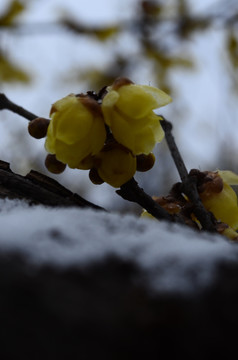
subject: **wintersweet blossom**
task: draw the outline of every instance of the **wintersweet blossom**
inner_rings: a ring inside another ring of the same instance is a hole
[[[117,189],[119,187],[131,179],[134,175],[136,171],[136,159],[134,155],[127,149],[119,144],[113,144],[105,145],[101,152],[95,156],[95,166],[100,177],[104,181]]]
[[[111,86],[107,88],[107,93],[103,99],[102,104],[102,109],[105,121],[110,128],[114,137],[118,142],[132,151],[134,155],[145,154],[149,154],[152,150],[157,142],[160,142],[164,138],[164,133],[160,123],[161,117],[158,116],[152,111],[167,104],[172,101],[171,97],[158,88],[145,85],[137,85],[125,78],[119,78]]]
[[[231,228],[234,230],[238,230],[238,211],[237,196],[235,192],[230,185],[238,185],[238,175],[230,171],[218,171],[214,172],[209,172],[209,174],[211,181],[204,184],[203,192],[200,192],[200,196],[205,208],[213,213],[217,220],[227,224]]]
[[[47,131],[47,135],[45,143],[45,147],[48,152],[55,155],[58,160],[72,168],[86,169],[90,169],[92,165],[91,157],[99,152],[103,147],[106,137],[106,131],[100,105],[93,99],[85,95],[77,95],[71,94],[54,103],[50,111],[51,120]]]

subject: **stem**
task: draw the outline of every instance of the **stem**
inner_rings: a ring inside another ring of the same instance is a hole
[[[204,230],[215,232],[216,231],[215,224],[215,219],[212,213],[208,212],[205,208],[200,198],[197,187],[197,180],[195,176],[189,176],[189,175],[183,160],[176,144],[174,138],[172,134],[172,124],[164,118],[162,117],[161,125],[165,133],[165,137],[172,157],[174,161],[182,182],[182,190],[188,197],[190,201],[194,206],[194,213],[200,222]]]
[[[133,178],[121,186],[120,190],[117,190],[116,193],[126,200],[139,204],[142,208],[146,209],[149,213],[157,219],[161,220],[162,219],[172,222],[182,222],[182,219],[174,215],[171,215],[157,203],[147,194],[146,194],[142,188],[140,188],[134,178]]]
[[[172,133],[172,124],[164,118],[161,116],[164,119],[161,121],[161,125],[165,133],[165,137],[170,151],[172,157],[174,161],[182,182],[186,181],[188,177],[188,172],[185,165],[181,155],[175,142],[174,137]]]
[[[0,94],[0,110],[2,110],[6,109],[18,114],[19,115],[25,118],[30,121],[38,117],[38,116],[32,113],[20,106],[19,106],[8,99],[5,94],[1,93]]]

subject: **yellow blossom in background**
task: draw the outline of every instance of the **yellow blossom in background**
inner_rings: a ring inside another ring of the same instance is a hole
[[[118,188],[125,183],[131,179],[134,175],[136,171],[136,159],[129,150],[118,144],[113,144],[108,146],[106,145],[102,151],[96,156],[95,165],[99,175],[101,179],[116,188]]]
[[[209,172],[212,179],[210,183],[208,182],[204,189],[200,194],[201,199],[204,205],[207,210],[212,212],[216,218],[216,219],[225,223],[234,230],[238,230],[238,211],[237,196],[235,192],[230,185],[238,185],[238,175],[230,171],[219,171],[215,172]]]
[[[129,80],[124,78],[120,78],[114,82],[112,86],[107,88],[108,93],[107,93],[102,102],[102,109],[106,123],[110,128],[115,139],[120,143],[132,151],[134,155],[145,154],[149,154],[152,150],[157,142],[160,142],[164,138],[164,133],[160,123],[161,118],[152,111],[167,104],[172,101],[171,97],[162,91],[154,87],[143,85],[136,85]]]
[[[106,137],[106,131],[100,106],[95,100],[85,96],[77,96],[72,93],[53,104],[50,115],[51,119],[47,132],[45,147],[48,152],[56,155],[57,160],[58,160],[72,168],[90,169],[92,165],[91,156],[97,154],[103,147]]]

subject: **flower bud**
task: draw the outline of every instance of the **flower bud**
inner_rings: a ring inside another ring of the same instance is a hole
[[[131,179],[134,175],[136,171],[136,158],[128,149],[117,143],[111,143],[105,145],[103,149],[96,155],[94,163],[99,175],[103,181],[116,188],[118,188],[125,183]]]
[[[45,160],[45,165],[46,167],[51,173],[58,174],[62,173],[65,169],[66,168],[66,164],[63,163],[56,159],[56,156],[53,154],[48,154]]]
[[[143,154],[141,154],[136,156],[137,164],[137,171],[144,172],[145,172],[151,169],[153,166],[155,162],[155,157],[153,153],[151,153],[147,155]]]
[[[104,184],[104,182],[99,175],[97,170],[96,168],[92,168],[89,173],[89,178],[93,184],[97,185],[101,185],[103,182]]]
[[[49,119],[38,117],[40,118],[36,118],[30,121],[28,127],[28,131],[31,136],[37,139],[43,138],[46,136],[48,127],[50,122],[50,120]]]

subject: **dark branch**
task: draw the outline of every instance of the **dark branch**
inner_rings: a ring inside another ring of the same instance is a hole
[[[172,132],[172,124],[164,118],[161,116],[164,119],[161,121],[161,125],[165,133],[165,137],[170,151],[172,157],[174,161],[182,182],[186,181],[188,176],[188,172],[185,165],[181,155],[175,142]]]
[[[35,171],[32,171],[28,174],[25,177],[14,173],[10,170],[9,164],[3,161],[0,161],[0,198],[21,199],[25,199],[32,204],[40,204],[55,207],[76,207],[91,208],[100,210],[104,210],[104,209],[84,199],[77,194],[72,192],[61,185],[57,181]]]
[[[175,142],[174,138],[172,134],[172,124],[164,118],[162,117],[161,125],[165,133],[165,137],[172,157],[174,161],[182,182],[182,192],[188,196],[190,202],[194,205],[194,213],[197,218],[200,222],[204,230],[211,231],[216,231],[215,224],[215,219],[213,215],[205,209],[199,195],[197,187],[197,180],[195,176],[189,176],[188,172]]]
[[[197,189],[197,180],[196,176],[188,176],[188,177],[182,184],[182,190],[188,197],[190,201],[194,206],[193,212],[194,214],[200,222],[204,230],[210,231],[212,232],[216,231],[216,220],[213,214],[205,209],[202,202]]]
[[[162,207],[152,199],[149,195],[144,192],[142,188],[140,188],[134,178],[133,178],[121,186],[120,190],[116,191],[118,195],[119,195],[124,199],[138,204],[143,208],[149,212],[152,216],[159,220],[163,219],[172,222],[182,222],[182,219],[175,215],[171,215]]]
[[[25,118],[30,121],[38,117],[38,116],[30,112],[22,107],[17,105],[8,99],[5,94],[1,93],[0,94],[0,110],[2,110],[6,109],[18,114],[19,115]]]

